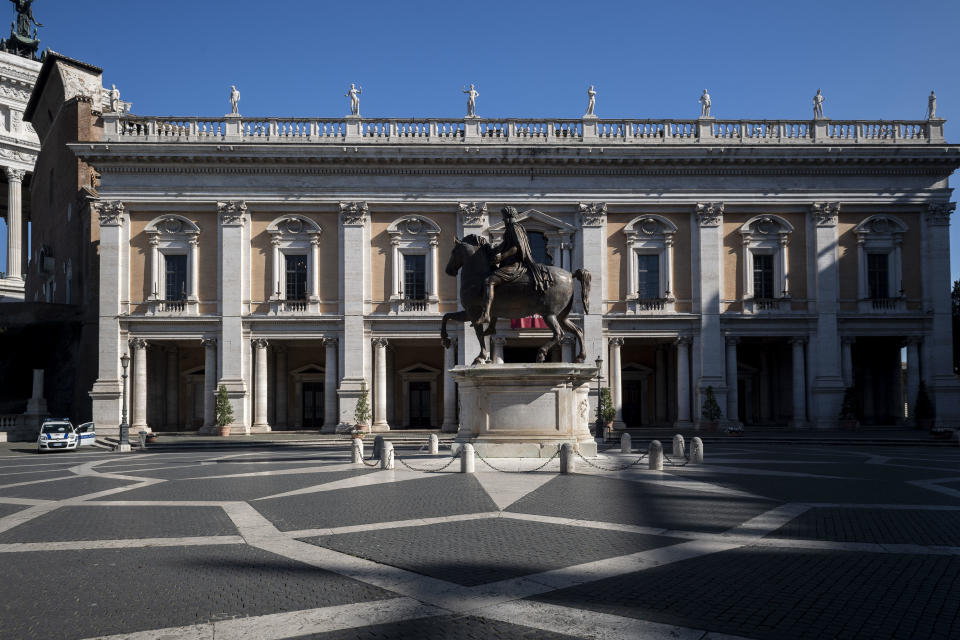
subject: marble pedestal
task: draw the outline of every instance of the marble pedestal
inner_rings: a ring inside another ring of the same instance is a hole
[[[450,371],[459,386],[460,400],[460,427],[453,445],[454,453],[464,443],[470,442],[478,454],[485,457],[552,457],[560,444],[569,443],[584,456],[596,456],[596,444],[589,430],[590,414],[588,396],[590,382],[596,380],[597,368],[591,365],[567,363],[516,363],[453,367]]]

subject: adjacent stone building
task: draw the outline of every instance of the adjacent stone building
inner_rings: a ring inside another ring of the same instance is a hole
[[[98,243],[97,372],[92,389],[93,417],[102,433],[117,429],[121,408],[121,354],[133,357],[129,401],[133,429],[194,430],[212,426],[215,387],[224,384],[233,403],[236,433],[277,429],[333,429],[351,423],[360,388],[371,388],[375,429],[420,427],[456,430],[458,405],[449,367],[472,362],[479,350],[471,327],[458,326],[451,349],[439,345],[441,314],[458,310],[458,282],[443,273],[455,239],[473,233],[498,238],[502,205],[518,207],[535,252],[546,262],[593,273],[590,310],[574,307],[574,319],[585,329],[588,361],[602,356],[604,384],[611,386],[621,426],[698,424],[705,390],[712,387],[728,421],[813,428],[835,427],[845,386],[855,387],[863,423],[890,424],[909,420],[921,379],[931,391],[941,423],[953,426],[960,415],[960,388],[952,370],[949,261],[950,173],[960,165],[960,148],[944,143],[943,120],[902,121],[834,120],[532,119],[248,118],[243,116],[156,118],[113,111],[106,103],[99,116],[90,108],[87,132],[65,146],[80,159],[77,188],[90,188],[93,212],[83,242]],[[501,321],[493,348],[497,360],[526,361],[549,334],[535,324]],[[39,89],[31,103],[35,125],[44,137],[43,112],[55,112],[60,89]],[[73,65],[90,76],[89,92],[101,87],[93,68]],[[96,169],[100,185],[85,184],[83,167]],[[567,343],[550,357],[568,359],[573,348]],[[904,385],[900,371],[903,346],[908,366]],[[66,78],[63,58],[50,64]],[[76,100],[78,119],[89,112]]]

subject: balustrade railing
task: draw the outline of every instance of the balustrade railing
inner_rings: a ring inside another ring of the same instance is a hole
[[[422,299],[405,298],[400,300],[400,310],[403,312],[426,312],[428,309],[428,300]]]
[[[666,299],[660,298],[638,298],[635,303],[637,311],[661,311],[665,308]]]
[[[291,299],[287,300],[278,300],[278,310],[282,312],[305,312],[307,309],[307,304],[306,300],[296,299]]]
[[[875,310],[896,310],[898,298],[871,298],[872,308]]]
[[[181,313],[185,311],[187,305],[185,301],[179,300],[174,300],[170,301],[166,300],[160,300],[155,303],[155,312],[172,313]]]
[[[247,118],[243,117],[199,118],[152,117],[104,114],[106,141],[141,139],[180,142],[218,140],[288,142],[382,142],[413,143],[474,142],[478,143],[519,142],[597,144],[682,144],[689,143],[722,144],[899,143],[908,144],[942,142],[942,121],[803,120],[556,119],[501,119],[381,118]]]
[[[761,311],[775,311],[780,309],[780,299],[772,298],[754,298],[754,309]]]

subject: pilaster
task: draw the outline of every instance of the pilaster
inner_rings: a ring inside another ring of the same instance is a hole
[[[356,403],[370,366],[370,343],[365,337],[364,317],[365,309],[365,300],[369,299],[369,207],[365,201],[340,202],[340,285],[341,311],[344,318],[343,338],[340,348],[341,377],[339,389],[340,426],[353,426]],[[367,384],[369,390],[373,385]]]
[[[836,428],[845,386],[844,373],[838,321],[839,299],[839,273],[838,214],[841,206],[839,202],[818,202],[811,205],[810,210],[811,225],[814,231],[816,266],[815,293],[816,300],[817,326],[815,339],[810,347],[813,362],[812,371],[811,403],[809,409],[812,426],[816,428]]]
[[[591,273],[591,293],[588,309],[584,309],[583,325],[586,356],[586,362],[594,362],[598,356],[604,358],[606,349],[603,340],[603,320],[607,259],[606,224],[607,206],[606,202],[580,202],[579,206],[582,243],[582,267]],[[576,295],[574,305],[574,312],[579,309],[580,296]]]
[[[469,235],[485,236],[488,226],[488,210],[486,202],[458,202],[458,237],[462,239]],[[472,363],[480,353],[480,346],[475,336],[475,332],[469,322],[466,322],[460,328],[458,361],[462,363]],[[457,277],[457,293],[459,302],[460,280],[460,273]],[[462,309],[462,304],[457,306]]]
[[[925,368],[919,373],[931,388],[936,414],[936,427],[960,428],[960,382],[953,373],[952,350],[952,333],[951,282],[949,233],[950,217],[956,207],[956,203],[950,202],[929,203],[926,214],[927,235],[927,249],[926,256],[928,263],[926,274],[931,293],[932,311],[932,326],[929,338],[933,343],[927,352],[931,354],[930,362],[924,362]]]
[[[249,349],[244,340],[242,322],[244,293],[249,275],[249,245],[247,227],[247,204],[242,201],[223,201],[217,203],[219,222],[218,242],[219,246],[221,331],[219,356],[220,384],[226,387],[234,416],[234,422],[230,425],[232,433],[249,432],[251,421],[249,411],[248,393],[250,367],[248,357]]]
[[[699,300],[701,327],[697,347],[694,351],[694,369],[698,374],[693,410],[698,422],[706,388],[711,385],[719,407],[727,407],[724,362],[724,341],[720,324],[721,275],[723,271],[722,252],[722,227],[724,202],[702,202],[696,204],[699,268],[699,277],[695,279],[695,296]]]

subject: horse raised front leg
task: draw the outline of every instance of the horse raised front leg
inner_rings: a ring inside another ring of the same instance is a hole
[[[445,313],[442,319],[441,328],[441,343],[444,348],[449,348],[450,344],[451,344],[446,327],[448,320],[453,320],[461,322],[466,322],[470,320],[470,318],[466,310],[459,310],[461,311]]]

